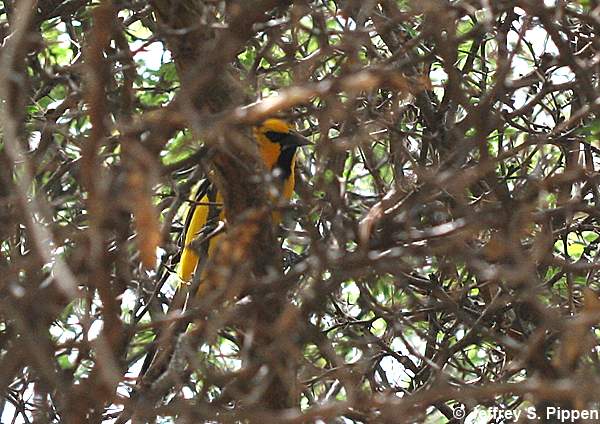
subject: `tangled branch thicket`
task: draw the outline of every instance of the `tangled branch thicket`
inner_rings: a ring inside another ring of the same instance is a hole
[[[544,421],[549,410],[599,410],[600,237],[599,136],[600,6],[597,1],[472,0],[154,1],[6,0],[0,6],[0,123],[0,414],[2,422],[376,422],[485,422],[498,420],[493,411],[536,411]],[[226,231],[216,257],[206,264],[207,280],[180,285],[176,272],[186,208],[195,185],[210,176],[224,194],[227,215]],[[259,167],[251,139],[251,126],[273,115],[284,117],[315,143],[298,154],[295,197],[288,203],[275,202],[273,177]],[[270,213],[276,209],[285,218],[275,233]],[[186,298],[199,283],[202,296]]]

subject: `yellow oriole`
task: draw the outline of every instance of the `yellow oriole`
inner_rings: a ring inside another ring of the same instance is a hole
[[[293,192],[295,183],[294,170],[297,148],[310,143],[308,140],[292,129],[290,125],[283,120],[272,118],[264,121],[261,125],[254,127],[253,132],[254,137],[258,144],[260,157],[264,162],[267,169],[272,171],[275,178],[279,179],[282,183],[280,194],[286,200],[290,199]],[[178,274],[180,279],[186,282],[190,281],[198,264],[199,256],[196,250],[190,245],[201,233],[210,233],[210,224],[224,219],[224,211],[218,206],[223,203],[221,195],[207,182],[198,188],[194,201],[189,208],[184,229],[183,244],[183,250],[180,261]],[[214,236],[209,241],[206,253],[209,258],[217,243],[218,236]],[[274,213],[274,220],[279,222],[279,216]]]

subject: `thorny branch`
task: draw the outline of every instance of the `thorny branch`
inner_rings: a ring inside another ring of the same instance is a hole
[[[0,374],[2,422],[155,422],[290,422],[454,422],[457,408],[473,419],[491,420],[490,407],[513,411],[529,408],[594,409],[598,404],[599,243],[598,96],[600,9],[596,1],[353,1],[104,1],[12,1],[0,5],[0,123]],[[222,244],[199,299],[186,297],[191,287],[178,285],[176,270],[186,206],[196,184],[210,176],[224,195],[228,213]],[[315,143],[299,155],[295,198],[288,204],[273,202],[272,176],[259,166],[249,127],[271,116],[284,116]],[[274,231],[270,212],[278,208],[286,218]]]

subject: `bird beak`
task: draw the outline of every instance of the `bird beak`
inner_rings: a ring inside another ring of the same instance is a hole
[[[295,131],[291,131],[290,134],[292,136],[293,142],[297,147],[299,147],[313,144],[310,140],[299,133]]]

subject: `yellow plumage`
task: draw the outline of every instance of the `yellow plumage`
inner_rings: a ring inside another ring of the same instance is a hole
[[[285,200],[289,200],[293,192],[295,183],[294,170],[297,147],[308,144],[306,139],[294,131],[290,125],[279,119],[269,119],[253,129],[253,134],[258,145],[260,158],[264,161],[266,168],[272,171],[276,178],[282,179],[282,186],[280,194]],[[196,200],[190,207],[186,224],[183,248],[178,271],[179,278],[185,282],[189,282],[192,278],[199,260],[198,254],[190,245],[205,228],[210,220],[211,209],[210,204],[222,204],[222,199],[219,193],[215,193],[213,201],[208,194],[203,194],[201,198]],[[210,239],[206,253],[209,258],[218,242],[219,234]],[[218,219],[223,220],[225,215],[222,207],[218,214]],[[273,220],[279,222],[279,214],[274,214]]]

